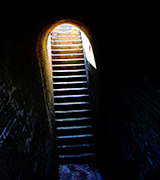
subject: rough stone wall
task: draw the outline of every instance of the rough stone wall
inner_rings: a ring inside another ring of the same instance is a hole
[[[45,84],[42,88],[42,81],[38,59],[36,52],[37,35],[34,34],[34,30],[25,29],[26,25],[11,24],[6,27],[4,26],[1,30],[2,39],[1,43],[0,70],[0,179],[8,180],[11,179],[48,179],[57,176],[53,173],[57,171],[54,167],[54,160],[53,156],[54,152],[54,137],[53,124],[50,119],[52,115],[46,110],[46,103],[44,97],[44,92]]]
[[[160,131],[159,126],[160,108],[159,101],[160,97],[159,92],[159,64],[155,63],[148,63],[130,68],[124,74],[123,78],[119,78],[113,83],[110,95],[110,101],[112,116],[113,126],[113,133],[112,135],[114,144],[113,147],[116,154],[115,158],[115,162],[117,162],[117,166],[121,171],[122,175],[126,176],[126,179],[159,179],[160,175],[159,171],[160,157],[160,152],[159,133]],[[114,153],[113,156],[114,159]]]

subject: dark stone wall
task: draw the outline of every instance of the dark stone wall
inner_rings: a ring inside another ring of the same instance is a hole
[[[45,96],[47,90],[50,98],[54,95],[49,94],[48,86],[43,83],[48,81],[48,76],[43,77],[42,71],[45,72],[45,63],[40,67],[40,62],[36,49],[37,45],[38,33],[34,27],[30,29],[33,22],[21,22],[19,18],[13,22],[12,17],[9,21],[2,26],[1,31],[1,37],[0,70],[0,142],[0,179],[47,179],[56,177],[57,170],[55,163],[56,159],[52,156],[55,156],[54,139],[54,131],[53,110],[48,112],[49,103],[53,108],[53,102],[51,99],[46,102],[47,96]]]
[[[97,165],[104,178],[118,176],[124,179],[157,179],[159,176],[160,152],[159,134],[160,130],[159,125],[159,106],[160,97],[159,93],[160,85],[160,64],[155,55],[157,49],[154,43],[156,28],[154,21],[140,13],[134,11],[116,8],[114,5],[106,15],[106,9],[102,10],[100,14],[93,12],[86,14],[73,13],[58,11],[50,12],[44,15],[40,10],[34,11],[21,12],[16,14],[11,11],[6,11],[12,14],[5,19],[2,17],[0,32],[0,142],[0,179],[56,179],[56,158],[53,102],[50,71],[49,71],[46,53],[46,44],[47,34],[55,22],[62,19],[72,19],[85,25],[89,31],[90,40],[94,51],[97,66],[97,70],[90,67],[89,75],[93,122],[96,143],[97,159]]]
[[[146,63],[142,65],[137,65],[133,67],[128,68],[128,70],[124,72],[123,78],[118,78],[114,82],[113,80],[109,95],[109,103],[110,111],[112,119],[112,141],[111,148],[113,151],[111,162],[111,164],[113,160],[113,167],[117,168],[120,174],[127,179],[159,179],[159,172],[160,154],[159,149],[160,145],[159,140],[159,112],[160,114],[159,107],[160,109],[159,100],[160,97],[159,92],[159,63]]]

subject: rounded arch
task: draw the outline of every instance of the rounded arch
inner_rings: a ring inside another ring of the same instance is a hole
[[[49,36],[53,30],[55,28],[60,25],[65,24],[71,24],[75,26],[81,30],[86,36],[91,43],[92,43],[91,38],[91,31],[81,22],[76,20],[70,19],[61,19],[63,20],[58,20],[51,23],[52,22],[46,22],[45,26],[42,28],[38,35],[37,41],[36,48],[37,57],[40,71],[42,84],[44,93],[44,97],[46,104],[46,108],[48,111],[48,113],[51,109],[55,109],[53,107],[53,84],[52,75],[51,62],[49,57],[47,48]]]
[[[49,35],[53,29],[57,27],[58,26],[62,25],[63,24],[70,24],[75,26],[81,30],[87,37],[91,42],[91,37],[90,30],[84,25],[86,24],[84,24],[79,21],[78,21],[71,19],[62,19],[64,20],[59,20],[57,21],[53,24],[52,24],[48,30],[47,34],[49,37]]]

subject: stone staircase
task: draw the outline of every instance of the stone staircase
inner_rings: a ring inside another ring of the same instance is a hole
[[[80,30],[74,26],[68,24],[59,26],[52,31],[51,38],[51,44],[52,66],[53,76],[54,98],[55,115],[56,127],[57,145],[58,151],[58,159],[60,164],[71,163],[82,163],[94,161],[95,151],[93,133],[91,118],[90,106],[88,90],[87,79],[84,58],[83,51],[83,47]]]

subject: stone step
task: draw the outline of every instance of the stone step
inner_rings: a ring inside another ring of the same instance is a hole
[[[51,46],[51,50],[54,49],[77,49],[82,48],[82,44],[80,43],[78,44],[66,44],[62,46],[63,45],[56,44],[52,44]]]
[[[72,75],[86,75],[86,71],[83,69],[75,69],[77,70],[74,69],[72,70],[53,70],[52,73],[53,76],[61,76],[59,75],[64,76],[69,75],[67,76]]]
[[[71,59],[80,58],[84,58],[84,57],[83,53],[73,53],[69,54],[54,54],[50,55],[52,56],[52,59]]]
[[[72,118],[87,117],[90,117],[91,113],[90,115],[90,109],[80,109],[78,110],[66,110],[62,111],[64,110],[56,111],[55,110],[55,115],[56,119],[60,119],[67,118],[65,119]]]
[[[82,88],[87,87],[87,81],[74,81],[70,82],[54,82],[53,85],[54,89],[67,88]]]
[[[91,118],[89,117],[82,117],[74,118],[76,117],[72,118],[63,118],[54,120],[56,121],[57,128],[58,127],[66,126],[64,127],[72,126],[79,126],[90,125],[91,123]]]
[[[83,134],[79,135],[69,135],[61,136],[57,136],[57,142],[59,146],[61,146],[65,144],[66,145],[71,145],[86,144],[93,144],[94,141],[93,134]]]
[[[53,59],[52,61],[52,65],[57,64],[84,64],[84,58],[73,58],[71,59]]]
[[[51,40],[80,40],[81,38],[81,36],[79,35],[66,35],[60,36],[56,35],[58,36],[53,36],[52,35]]]
[[[52,36],[66,36],[70,35],[71,36],[75,35],[79,35],[82,33],[79,31],[60,31],[56,30],[58,31],[53,31],[52,34]]]
[[[60,46],[66,45],[70,45],[74,44],[78,45],[82,43],[82,40],[51,40],[51,45],[62,45]]]
[[[83,112],[81,113],[86,112],[90,112],[90,110],[88,109],[81,109],[79,110],[65,110],[55,111],[56,114],[64,114],[68,113],[66,114],[75,113],[79,113]]]
[[[84,94],[88,94],[88,88],[86,87],[83,87],[79,88],[64,88],[54,89],[54,96],[67,95],[71,95]]]
[[[86,75],[71,75],[67,76],[53,76],[54,81],[52,82],[61,81],[63,82],[68,81],[75,81],[75,79],[78,80],[86,80]]]
[[[72,54],[79,53],[83,53],[83,49],[81,48],[76,48],[74,49],[53,49],[51,50],[52,54],[69,54],[74,53]]]
[[[86,126],[77,126],[63,127],[57,127],[56,130],[74,130],[77,129],[75,130],[80,129],[92,128],[92,126],[88,125],[89,126],[84,125]]]
[[[82,110],[80,109],[87,108],[85,109],[89,108],[89,102],[64,102],[62,103],[54,103],[56,112],[59,111],[69,111],[67,110],[75,111]]]
[[[63,69],[61,70],[67,69],[65,70],[74,69],[85,69],[85,65],[83,64],[54,64],[56,65],[52,65],[53,72],[54,70],[58,70]]]
[[[70,102],[78,102],[76,101],[80,102],[84,102],[87,101],[85,102],[89,101],[89,95],[87,94],[81,94],[79,95],[64,95],[54,96],[54,101],[55,103]]]
[[[85,125],[81,126],[73,126],[61,127],[57,127],[56,135],[59,136],[74,135],[79,135],[83,133],[81,132],[88,134],[92,134],[93,132],[92,126],[88,125],[85,126]]]

